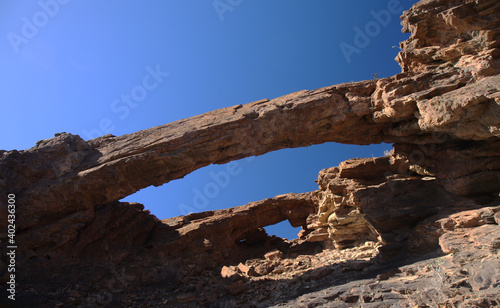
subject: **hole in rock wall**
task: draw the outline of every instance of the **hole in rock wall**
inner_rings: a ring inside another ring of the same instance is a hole
[[[258,229],[251,230],[242,235],[242,237],[237,239],[234,243],[247,246],[252,246],[258,244],[259,244],[267,240],[269,235],[264,228],[256,228]]]
[[[221,165],[211,165],[195,171],[181,179],[170,182],[160,187],[149,187],[125,198],[121,201],[141,203],[160,219],[164,219],[192,213],[229,208],[244,205],[248,203],[274,197],[281,194],[307,192],[317,190],[316,179],[320,170],[338,165],[345,160],[358,157],[380,157],[393,148],[390,144],[381,144],[366,146],[327,143],[304,148],[288,149],[280,150],[256,157],[251,157]],[[276,235],[290,240],[296,238],[300,228],[292,228],[287,220],[265,228],[269,235]]]
[[[292,240],[298,238],[298,233],[303,229],[300,227],[292,227],[289,222],[286,220],[276,224],[268,226],[264,228],[269,236],[270,236],[274,235],[288,240]]]

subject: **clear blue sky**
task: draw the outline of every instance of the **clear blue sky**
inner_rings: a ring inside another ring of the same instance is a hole
[[[400,43],[410,35],[401,33],[400,12],[409,8],[415,1],[402,0],[378,1],[233,0],[207,1],[58,0],[24,1],[2,0],[0,4],[0,92],[2,96],[2,129],[0,133],[0,150],[29,149],[39,140],[53,137],[54,133],[67,132],[80,135],[86,140],[108,133],[121,135],[156,126],[216,109],[266,98],[270,99],[296,91],[373,78],[372,73],[385,77],[400,73],[400,68],[394,60]],[[334,144],[325,144],[298,149],[288,149],[237,162],[230,166],[233,173],[228,180],[214,179],[214,174],[228,171],[228,166],[210,166],[196,171],[182,179],[157,187],[148,188],[124,199],[142,203],[161,219],[180,215],[190,210],[201,211],[231,207],[289,192],[303,192],[315,190],[318,171],[350,158],[380,156],[390,145],[357,146]],[[290,230],[287,222],[267,229],[269,233],[291,238],[296,237],[297,230]]]

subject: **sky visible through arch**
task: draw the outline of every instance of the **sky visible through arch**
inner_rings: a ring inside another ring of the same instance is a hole
[[[122,0],[97,1],[57,0],[24,1],[4,0],[0,3],[0,89],[2,94],[3,128],[0,132],[0,149],[7,150],[32,148],[38,140],[50,138],[60,131],[76,134],[87,140],[109,133],[119,136],[221,108],[279,96],[306,89],[310,90],[339,83],[391,76],[401,71],[394,59],[399,49],[399,43],[410,36],[402,33],[399,16],[415,2],[406,0],[312,1],[266,0],[150,1]],[[315,190],[318,171],[353,157],[381,156],[391,145],[354,146],[330,143],[297,149],[286,149],[220,166],[209,166],[157,188],[148,188],[124,199],[141,203],[160,219],[192,212],[232,207],[290,192],[303,192]],[[286,223],[267,228],[267,232],[294,239],[298,230],[290,230]]]

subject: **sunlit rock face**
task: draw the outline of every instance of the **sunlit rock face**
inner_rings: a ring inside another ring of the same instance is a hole
[[[403,30],[412,33],[396,59],[403,71],[392,77],[326,87],[230,107],[123,136],[108,135],[88,141],[64,132],[25,151],[0,151],[1,241],[7,243],[7,194],[15,194],[18,206],[16,226],[19,296],[28,304],[41,306],[70,305],[132,306],[147,302],[153,305],[233,306],[285,304],[294,307],[309,303],[330,304],[337,302],[355,306],[364,303],[425,305],[500,306],[499,246],[500,136],[500,82],[499,37],[500,5],[495,1],[423,0],[402,14]],[[159,186],[212,163],[219,164],[284,148],[300,147],[327,142],[356,144],[393,143],[395,148],[384,157],[363,159],[355,158],[319,172],[317,191],[298,194],[291,193],[229,209],[199,213],[159,221],[140,204],[119,202],[122,198],[151,185]],[[302,229],[297,240],[290,241],[267,235],[263,228],[284,220]],[[9,280],[7,249],[3,244],[0,268],[3,283]],[[443,259],[429,260],[435,253],[448,254]],[[328,296],[320,295],[318,287],[328,291]]]

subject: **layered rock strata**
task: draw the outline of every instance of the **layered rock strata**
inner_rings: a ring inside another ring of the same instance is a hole
[[[108,135],[88,141],[67,133],[56,134],[55,138],[39,141],[32,149],[21,151],[0,151],[0,180],[2,260],[0,264],[2,279],[7,280],[6,240],[7,194],[15,194],[17,206],[16,239],[19,243],[18,258],[20,294],[28,304],[47,305],[62,303],[80,305],[108,304],[133,306],[132,293],[143,285],[159,286],[179,296],[168,296],[167,304],[209,305],[227,295],[211,289],[200,274],[219,282],[221,268],[228,268],[223,274],[232,281],[227,290],[230,295],[252,294],[256,278],[276,276],[297,282],[322,279],[332,273],[338,273],[337,267],[329,269],[325,257],[345,258],[342,264],[354,271],[384,271],[376,262],[437,252],[453,254],[445,263],[454,270],[445,277],[454,294],[440,294],[435,300],[464,306],[477,293],[477,300],[492,305],[500,303],[492,294],[498,289],[497,268],[489,266],[500,259],[497,247],[500,177],[500,4],[494,1],[423,0],[402,15],[403,30],[411,32],[410,38],[402,44],[397,60],[403,72],[391,77],[296,92],[279,98],[230,107],[124,136]],[[209,164],[219,164],[284,148],[301,147],[326,142],[366,144],[385,142],[394,144],[393,152],[379,158],[349,160],[319,173],[317,192],[283,195],[231,209],[194,214],[160,221],[139,204],[119,202],[122,198],[150,185],[159,186]],[[380,288],[380,296],[362,288],[350,295],[340,287],[338,295],[321,300],[358,304],[368,302],[397,302],[412,298],[418,306],[429,294],[416,300],[417,285],[408,286],[400,273],[412,277],[424,267],[415,263],[415,268],[396,271],[398,286],[408,287],[413,293],[386,296],[389,285]],[[302,228],[300,239],[289,242],[267,235],[262,228],[284,220]],[[285,300],[292,302],[301,293],[299,289],[267,304]],[[351,284],[348,276],[328,282],[342,287]],[[302,262],[311,268],[312,278],[300,271]],[[272,258],[267,253],[279,249]],[[470,262],[470,268],[464,268],[463,262]],[[478,260],[487,261],[482,268]],[[469,243],[476,238],[480,244]],[[479,283],[480,278],[490,282]]]

